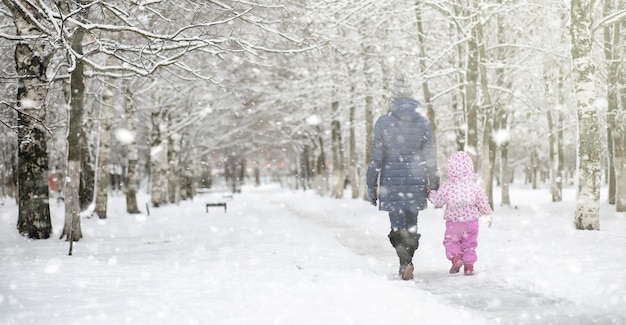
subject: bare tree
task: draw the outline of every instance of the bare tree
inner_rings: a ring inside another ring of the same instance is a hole
[[[81,178],[81,147],[81,136],[83,132],[84,94],[85,90],[84,75],[84,62],[74,59],[83,55],[83,41],[86,31],[80,27],[76,27],[70,37],[71,49],[77,56],[68,56],[69,64],[71,68],[70,77],[70,115],[67,136],[68,151],[66,177],[65,210],[65,221],[63,230],[61,234],[61,239],[65,236],[68,241],[78,241],[82,236],[80,217],[80,204],[79,197]],[[77,17],[85,17],[88,13],[85,11],[79,11]],[[64,8],[65,13],[70,13],[72,10],[67,3],[64,4],[69,6]]]
[[[51,58],[54,53],[54,48],[45,36],[47,24],[39,19],[42,13],[25,1],[2,0],[4,4],[11,12],[16,29],[15,63],[18,79],[17,104],[15,108],[17,112],[18,152],[17,172],[18,200],[19,212],[17,226],[19,233],[32,239],[44,239],[49,238],[52,231],[49,206],[49,191],[47,181],[49,167],[48,162],[46,139],[47,130],[44,124],[47,107],[46,98],[49,87],[49,81],[46,74]]]
[[[112,114],[114,110],[115,104],[117,102],[115,82],[114,78],[105,78],[102,88],[102,102],[100,106],[100,113],[98,117],[99,124],[98,147],[97,151],[96,184],[95,209],[94,213],[101,219],[107,218],[107,209],[109,182],[109,170],[111,142]]]
[[[137,173],[137,168],[139,161],[137,143],[137,126],[136,128],[137,119],[133,93],[129,85],[128,80],[123,80],[123,99],[124,113],[126,125],[126,130],[127,134],[123,140],[127,147],[127,167],[126,176],[124,184],[126,201],[126,211],[131,214],[136,214],[140,213],[137,201],[137,182],[138,178]]]
[[[626,166],[626,65],[623,60],[626,55],[626,20],[622,17],[620,21],[615,23],[614,28],[614,40],[620,40],[619,42],[615,42],[617,54],[613,59],[621,58],[618,70],[619,78],[618,78],[620,106],[609,112],[612,116],[610,116],[610,121],[614,123],[612,125],[613,148],[613,152],[615,171],[615,183],[616,211],[621,212],[626,212],[626,172],[624,166]],[[618,12],[622,14],[626,13],[626,3],[619,1]]]
[[[607,86],[606,94],[607,102],[607,144],[608,164],[607,168],[608,180],[608,202],[611,204],[616,204],[616,172],[619,173],[620,168],[616,168],[615,161],[615,149],[623,146],[618,142],[614,146],[614,139],[613,132],[619,132],[620,126],[615,119],[618,108],[619,100],[618,95],[619,91],[620,57],[625,54],[620,52],[621,32],[621,24],[618,22],[604,26],[604,54],[606,62]],[[612,16],[617,8],[614,0],[604,0],[604,17]],[[619,140],[619,134],[615,140]]]
[[[593,43],[594,37],[592,19],[594,13],[595,1],[571,0],[571,52],[572,56],[576,104],[578,115],[578,183],[575,217],[574,221],[577,229],[600,230],[599,210],[601,167],[601,156],[600,129],[596,104],[595,84],[593,80],[596,64],[592,54]]]

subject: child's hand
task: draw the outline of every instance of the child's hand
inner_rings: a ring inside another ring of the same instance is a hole
[[[492,223],[492,216],[490,215],[486,215],[480,218],[482,219],[482,220],[487,223],[489,228],[491,227]]]

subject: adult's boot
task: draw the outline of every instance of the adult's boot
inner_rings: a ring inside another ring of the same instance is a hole
[[[419,245],[419,239],[420,235],[415,233],[410,233],[405,229],[397,229],[390,232],[388,236],[392,245],[395,249],[400,262],[399,275],[403,280],[409,280],[413,278],[413,273],[414,267],[412,263],[412,259],[415,251]]]

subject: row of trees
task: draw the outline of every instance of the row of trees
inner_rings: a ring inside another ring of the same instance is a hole
[[[501,186],[503,205],[511,204],[508,186],[518,169],[537,188],[542,175],[548,175],[553,201],[560,201],[563,185],[570,181],[579,184],[575,223],[578,229],[599,229],[599,190],[603,170],[609,185],[609,201],[620,211],[626,211],[626,178],[622,171],[626,161],[626,103],[624,55],[626,10],[622,1],[518,1],[496,0],[400,1],[191,1],[88,1],[2,0],[0,7],[3,70],[2,109],[2,164],[18,185],[18,231],[31,238],[48,238],[52,232],[46,179],[51,168],[64,174],[66,221],[62,236],[74,241],[81,238],[79,212],[94,201],[96,214],[105,219],[109,165],[113,162],[123,164],[128,213],[139,213],[136,199],[137,183],[148,178],[153,207],[175,202],[193,195],[193,182],[209,166],[295,173],[300,187],[316,189],[325,195],[342,197],[345,181],[349,180],[354,198],[363,197],[363,168],[367,163],[372,122],[386,109],[388,82],[399,69],[410,74],[435,132],[440,164],[456,149],[471,153],[490,199],[495,179]]]

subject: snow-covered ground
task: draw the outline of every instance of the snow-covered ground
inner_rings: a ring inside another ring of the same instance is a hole
[[[17,209],[13,201],[0,206],[0,324],[414,324],[626,324],[626,216],[603,203],[601,210],[601,231],[578,231],[573,229],[574,191],[567,189],[563,203],[552,203],[546,190],[512,190],[515,208],[496,207],[493,226],[481,228],[475,276],[450,275],[442,244],[444,228],[443,209],[430,208],[420,213],[419,228],[422,238],[415,260],[415,281],[402,281],[397,278],[397,258],[387,239],[388,224],[386,215],[362,200],[324,198],[310,192],[292,191],[272,185],[245,188],[231,199],[222,197],[223,193],[206,193],[182,204],[149,209],[151,215],[127,215],[123,196],[110,197],[108,219],[82,218],[84,238],[73,245],[73,256],[68,256],[69,243],[58,239],[63,224],[63,206],[51,203],[55,235],[52,239],[35,241],[25,239],[16,232]],[[227,212],[220,208],[205,209],[205,202],[228,200]],[[144,207],[149,197],[139,196],[140,207]]]

